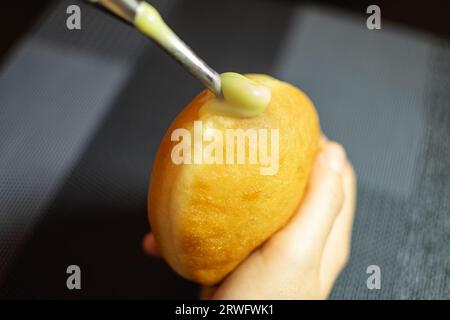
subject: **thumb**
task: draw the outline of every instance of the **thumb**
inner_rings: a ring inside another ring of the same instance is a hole
[[[305,252],[318,261],[320,261],[325,244],[334,222],[342,207],[344,198],[342,174],[346,161],[346,157],[344,149],[339,144],[332,142],[325,142],[317,157],[311,173],[304,198],[297,212],[286,226],[271,238],[270,242],[278,243],[277,247],[286,249],[289,256],[294,257],[305,258]]]

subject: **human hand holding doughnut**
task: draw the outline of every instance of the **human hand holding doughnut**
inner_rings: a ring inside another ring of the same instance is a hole
[[[299,209],[286,226],[277,232],[261,246],[255,250],[230,274],[216,287],[203,287],[201,298],[222,299],[324,299],[328,297],[337,278],[349,258],[352,226],[355,208],[356,190],[356,180],[352,166],[346,157],[343,147],[336,143],[323,139],[310,177],[305,195]],[[143,244],[144,249],[149,255],[158,256],[158,250],[153,236],[150,232],[144,239]]]

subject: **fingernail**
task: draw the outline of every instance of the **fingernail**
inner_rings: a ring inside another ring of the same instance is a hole
[[[319,156],[319,160],[323,166],[329,167],[331,169],[339,173],[343,170],[345,163],[345,158],[346,158],[344,149],[340,145],[333,143],[331,143],[324,148],[321,152]]]

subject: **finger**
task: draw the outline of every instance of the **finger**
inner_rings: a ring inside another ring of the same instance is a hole
[[[315,164],[307,188],[305,197],[298,212],[293,218],[290,225],[302,238],[302,240],[311,240],[314,244],[322,243],[325,245],[326,240],[336,218],[343,204],[344,194],[343,187],[342,174],[346,161],[346,157],[344,149],[339,144],[332,142],[328,142],[322,147]]]
[[[200,296],[200,300],[208,300],[212,298],[217,289],[217,287],[212,287],[202,286],[201,289]]]
[[[339,275],[347,263],[350,252],[352,228],[353,224],[356,200],[356,179],[354,171],[350,163],[347,163],[343,175],[343,180],[345,199],[341,211],[335,221],[325,246],[320,268],[320,276],[322,289],[325,297],[329,295],[333,285]]]
[[[306,250],[320,261],[323,249],[336,217],[341,209],[343,202],[344,194],[341,173],[346,161],[345,151],[341,146],[333,142],[327,142],[323,146],[315,162],[307,188],[305,196],[298,211],[285,228],[283,228],[279,235],[284,238],[284,243],[289,245],[291,250],[295,250],[300,255],[304,256]]]
[[[151,233],[146,234],[143,239],[142,244],[144,252],[145,252],[150,255],[159,257],[160,255],[160,253],[157,246],[154,235],[150,232]]]
[[[321,134],[319,144],[319,146],[322,147],[328,142],[328,138],[326,136],[322,131]]]

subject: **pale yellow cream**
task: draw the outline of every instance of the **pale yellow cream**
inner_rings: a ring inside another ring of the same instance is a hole
[[[219,98],[209,101],[207,107],[220,112],[239,117],[251,117],[256,116],[264,111],[268,105],[271,99],[271,94],[269,89],[255,82],[240,74],[232,72],[221,73],[221,82],[223,99]],[[177,36],[165,23],[156,9],[152,6],[145,2],[141,2],[136,15],[134,23],[139,30],[150,37],[164,47],[174,46],[180,40]]]

